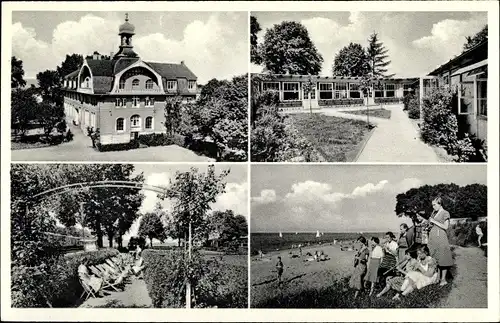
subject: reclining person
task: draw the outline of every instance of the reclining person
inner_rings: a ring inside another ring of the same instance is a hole
[[[132,271],[136,276],[140,274],[145,267],[143,258],[141,256],[135,263],[133,267],[132,265]]]
[[[84,258],[82,262],[79,266],[78,268],[78,272],[79,278],[91,288],[93,292],[100,295],[100,296],[104,296],[101,290],[104,282],[103,279],[89,273],[88,266],[89,260]]]

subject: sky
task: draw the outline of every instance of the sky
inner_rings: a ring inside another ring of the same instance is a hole
[[[365,48],[368,44],[367,39],[371,33],[376,32],[388,51],[389,58],[392,62],[388,67],[388,73],[394,73],[398,77],[417,77],[426,75],[439,66],[461,53],[466,36],[475,35],[487,22],[487,12],[481,12],[251,12],[257,19],[262,29],[258,36],[261,44],[267,29],[284,21],[296,21],[302,23],[307,29],[312,40],[325,60],[320,75],[331,75],[334,56],[345,46],[352,42],[359,43]],[[252,72],[261,72],[262,67],[252,64]]]
[[[226,192],[218,196],[216,202],[212,206],[213,211],[217,210],[224,211],[228,209],[233,210],[236,214],[240,214],[244,216],[248,219],[248,185],[247,166],[243,164],[234,164],[230,165],[216,164],[215,168],[217,175],[223,170],[229,169],[231,171],[226,178]],[[145,180],[145,184],[157,186],[168,186],[169,180],[174,178],[177,171],[183,172],[188,170],[192,167],[198,168],[200,172],[206,172],[207,168],[206,164],[193,165],[185,164],[181,165],[163,164],[135,164],[135,170],[136,174],[143,173]],[[157,193],[143,190],[145,197],[141,206],[140,212],[144,213],[152,211],[157,202],[160,202],[168,212],[171,205],[168,200],[160,201],[157,197]],[[124,240],[128,240],[132,236],[136,236],[139,225],[140,217],[132,226],[128,234],[124,236]]]
[[[368,232],[397,231],[401,222],[409,223],[409,219],[400,219],[395,215],[396,195],[426,184],[453,183],[461,186],[475,183],[486,184],[487,175],[485,165],[443,165],[439,166],[407,165],[253,165],[251,171],[251,232],[301,231],[346,232]]]
[[[183,61],[198,77],[199,84],[204,84],[212,78],[225,79],[248,72],[248,16],[246,12],[129,12],[129,22],[135,25],[135,33],[132,42],[135,51],[145,61],[179,63]],[[85,56],[97,51],[102,54],[117,53],[119,44],[118,28],[124,21],[126,12],[44,11],[13,11],[12,16],[12,54],[23,61],[26,78],[34,78],[38,72],[48,69],[55,69],[64,59],[66,54],[78,53]]]

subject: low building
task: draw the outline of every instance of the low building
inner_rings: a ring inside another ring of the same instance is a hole
[[[486,40],[440,66],[429,74],[428,77],[422,80],[422,91],[426,91],[430,88],[435,87],[449,87],[458,97],[456,110],[460,121],[462,120],[465,125],[464,131],[471,133],[483,140],[487,140],[487,107],[488,57],[488,41]]]
[[[284,108],[313,109],[317,109],[323,107],[333,107],[348,106],[402,103],[403,97],[408,93],[416,91],[418,86],[418,78],[374,78],[370,79],[370,86],[365,93],[362,89],[362,77],[324,76],[294,75],[284,74],[253,74],[254,79],[259,79],[259,91],[273,90],[279,92],[280,106]]]
[[[121,44],[117,53],[108,58],[95,53],[91,58],[86,58],[81,66],[75,71],[64,77],[64,107],[66,115],[85,132],[87,127],[99,129],[100,137],[99,142],[104,145],[111,144],[127,143],[140,135],[165,132],[164,119],[164,107],[168,97],[180,96],[186,101],[195,100],[199,92],[197,88],[197,76],[182,62],[178,64],[150,62],[142,60],[133,50],[132,38],[135,33],[135,27],[128,20],[128,14],[124,23],[119,28],[119,33]]]

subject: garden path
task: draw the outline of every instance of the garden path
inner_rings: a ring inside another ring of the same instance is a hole
[[[488,306],[487,281],[487,259],[484,254],[484,251],[476,247],[462,248],[464,247],[456,247],[455,252],[456,256],[455,261],[457,268],[457,273],[453,280],[451,291],[446,299],[444,299],[440,307],[449,308],[484,308]]]
[[[422,142],[417,129],[413,125],[403,110],[402,104],[382,106],[383,108],[391,111],[391,118],[387,119],[377,118],[370,115],[370,123],[376,124],[377,126],[356,161],[359,162],[440,162],[439,158],[431,147]],[[337,108],[335,109],[322,109],[321,113],[328,115],[366,121],[367,117],[362,115],[355,115],[343,113],[341,111],[352,110],[360,110],[360,108],[341,109]]]
[[[152,162],[161,161],[177,162],[178,161],[202,162],[214,161],[211,158],[199,155],[188,149],[175,145],[151,147],[136,149],[125,151],[118,151],[100,152],[92,148],[91,141],[81,129],[68,122],[68,127],[74,135],[73,141],[63,143],[59,145],[40,148],[31,149],[11,150],[11,157],[12,161],[125,161],[129,162],[146,161]]]
[[[122,307],[126,308],[137,307],[152,307],[152,301],[148,293],[144,280],[135,278],[132,278],[131,283],[126,285],[124,292],[111,292],[111,294],[100,298],[90,298],[79,306],[82,307],[89,307],[93,308],[98,307]]]

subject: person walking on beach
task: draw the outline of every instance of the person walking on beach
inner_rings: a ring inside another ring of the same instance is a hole
[[[277,257],[278,261],[276,265],[277,273],[278,286],[282,284],[282,277],[284,266],[283,264],[280,256]]]
[[[476,229],[475,227],[476,233],[478,236],[478,246],[480,247],[482,246],[482,242],[481,242],[483,235],[482,229],[481,228],[479,224],[477,224]]]
[[[367,272],[365,277],[365,281],[371,283],[369,296],[373,294],[375,286],[378,280],[378,270],[381,262],[384,255],[384,251],[380,245],[380,240],[376,237],[372,237],[370,242],[372,249],[367,268]]]
[[[357,240],[361,245],[358,251],[355,256],[354,261],[354,271],[349,281],[349,288],[354,289],[355,293],[354,298],[357,298],[358,294],[363,288],[363,279],[366,273],[367,268],[367,264],[369,256],[368,241],[361,235]]]
[[[450,220],[450,214],[442,207],[442,198],[438,197],[432,201],[433,211],[429,220],[430,225],[431,223],[431,228],[429,232],[428,245],[430,252],[430,256],[437,261],[437,264],[441,272],[440,286],[443,286],[447,284],[446,277],[448,270],[453,264],[453,260],[447,234]]]

